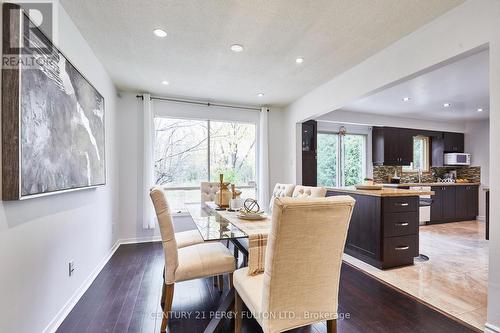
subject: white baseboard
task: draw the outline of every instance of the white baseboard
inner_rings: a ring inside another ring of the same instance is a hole
[[[48,325],[42,332],[45,333],[50,333],[55,332],[83,295],[88,289],[101,271],[116,251],[120,244],[120,240],[117,240],[111,249],[109,254],[104,258],[89,276],[75,292],[68,301],[56,315]]]
[[[161,236],[154,236],[150,237],[146,237],[122,239],[117,240],[111,249],[109,254],[104,258],[89,276],[75,292],[68,301],[61,309],[42,332],[43,333],[51,333],[56,332],[59,327],[67,316],[78,302],[94,281],[98,275],[114,254],[120,245],[161,241]]]
[[[500,328],[491,324],[487,323],[486,322],[484,332],[487,333],[500,333]]]
[[[120,240],[120,245],[125,244],[134,244],[138,243],[155,242],[161,241],[161,236],[159,235],[156,236],[144,237],[131,238],[123,239]]]
[[[486,219],[487,218],[483,215],[480,215],[475,218],[480,221],[485,221]]]

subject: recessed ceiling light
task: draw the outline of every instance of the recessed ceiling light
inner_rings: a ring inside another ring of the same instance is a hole
[[[478,112],[483,112],[483,109],[482,108],[478,108],[477,111]]]
[[[167,36],[167,32],[163,30],[158,28],[159,29],[154,29],[153,32],[157,37],[163,38]]]
[[[296,63],[299,64],[303,63],[304,59],[305,58],[299,57],[297,58],[296,59]]]
[[[165,80],[161,82],[163,85],[169,85],[169,81],[168,81]]]
[[[264,95],[264,93],[258,93],[257,96],[259,97],[263,97]]]
[[[234,44],[230,46],[230,49],[234,52],[242,52],[244,50],[242,45],[238,44]]]
[[[451,104],[449,103],[444,103],[443,106],[444,107],[446,108],[451,107]]]
[[[405,97],[402,99],[405,103],[406,102],[410,101],[411,98],[409,97]]]

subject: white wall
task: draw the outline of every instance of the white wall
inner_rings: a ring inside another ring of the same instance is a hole
[[[297,128],[297,123],[320,116],[331,111],[340,109],[351,102],[387,87],[467,52],[489,45],[490,59],[490,166],[491,170],[500,170],[500,154],[494,154],[494,148],[500,144],[500,0],[467,0],[464,4],[460,5],[433,21],[398,41],[354,67],[313,90],[289,106],[286,111],[287,127],[286,139],[294,144],[287,150],[285,159],[290,166],[287,176],[288,181],[300,181],[300,166],[297,152],[300,144]],[[494,189],[500,187],[500,173],[490,172],[491,202],[492,200],[489,280],[488,309],[488,325],[491,331],[500,331],[500,246],[500,209],[496,209],[494,203],[500,201],[500,196]]]
[[[481,166],[481,182],[479,194],[479,218],[484,220],[485,216],[486,198],[483,188],[489,186],[489,175],[490,171],[489,167],[490,163],[490,127],[489,120],[483,121],[469,122],[466,124],[465,137],[465,152],[471,153],[471,166]]]
[[[80,288],[109,254],[117,239],[117,235],[113,233],[113,224],[117,219],[117,180],[115,140],[115,100],[116,94],[114,86],[104,69],[63,9],[59,9],[59,46],[73,64],[86,76],[105,98],[107,178],[107,185],[93,190],[85,190],[16,202],[0,202],[0,332],[39,332],[45,329],[51,321],[72,297],[78,293]],[[73,276],[68,278],[68,262],[70,258],[74,260],[77,268]]]
[[[131,240],[148,240],[157,238],[159,234],[158,228],[150,230],[142,228],[142,212],[140,194],[142,190],[142,149],[143,135],[142,100],[135,97],[137,93],[123,92],[118,100],[118,116],[117,127],[119,147],[118,147],[120,171],[119,177],[120,181],[120,239]],[[258,123],[259,115],[258,111],[237,110],[225,108],[211,107],[207,109],[206,107],[183,103],[164,102],[155,100],[153,104],[153,109],[156,114],[173,117],[199,118],[223,120],[244,121],[250,121]],[[269,144],[270,185],[267,190],[277,182],[283,182],[283,176],[287,166],[282,162],[283,154],[282,146],[286,144],[283,140],[284,126],[283,110],[272,108],[269,115]]]

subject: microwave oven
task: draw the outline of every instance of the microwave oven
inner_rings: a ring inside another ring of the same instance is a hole
[[[466,153],[447,153],[445,154],[444,155],[444,164],[447,165],[463,165],[467,166],[470,165],[470,154]]]

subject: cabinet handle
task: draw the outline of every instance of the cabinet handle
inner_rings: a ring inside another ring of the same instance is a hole
[[[399,203],[400,206],[404,207],[409,206],[409,203],[405,202],[406,203]]]
[[[404,251],[409,249],[409,246],[399,246],[394,249],[397,251]]]
[[[400,226],[402,227],[407,226],[410,224],[407,222],[398,222],[400,223],[395,223],[396,226]]]

